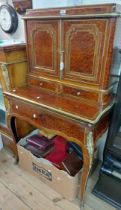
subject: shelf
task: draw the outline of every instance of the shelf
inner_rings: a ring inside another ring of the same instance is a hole
[[[22,40],[18,40],[12,39],[14,40],[0,40],[0,47],[12,46],[17,45],[25,44],[26,43]]]

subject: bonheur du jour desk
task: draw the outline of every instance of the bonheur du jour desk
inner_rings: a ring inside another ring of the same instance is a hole
[[[10,111],[8,115],[8,120],[10,127],[14,133],[15,141],[17,136],[16,129],[16,119],[20,119],[29,123],[38,128],[42,128],[46,131],[52,131],[64,137],[69,141],[74,141],[82,147],[84,161],[82,177],[80,186],[81,198],[83,202],[87,180],[93,159],[94,149],[99,138],[104,132],[108,125],[111,108],[113,104],[112,99],[112,92],[113,84],[110,77],[113,54],[113,49],[115,44],[114,40],[115,36],[119,36],[116,26],[120,20],[119,15],[120,8],[114,4],[105,5],[98,5],[77,7],[34,10],[29,10],[24,18],[25,22],[27,49],[29,67],[27,75],[27,84],[23,87],[11,89],[11,91],[6,91],[5,94],[8,98],[10,103]]]

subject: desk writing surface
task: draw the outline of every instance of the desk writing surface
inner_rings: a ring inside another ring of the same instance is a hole
[[[67,97],[62,95],[58,95],[54,93],[43,90],[39,88],[26,86],[25,87],[17,88],[12,90],[12,91],[5,93],[8,96],[12,96],[17,99],[22,100],[31,104],[36,105],[42,107],[46,109],[50,109],[50,110],[69,115],[81,120],[81,119],[86,121],[87,118],[87,122],[95,121],[99,116],[101,113],[105,112],[105,109],[100,106],[99,106],[96,104],[87,103],[86,101],[82,100],[75,100],[70,98],[72,97]]]

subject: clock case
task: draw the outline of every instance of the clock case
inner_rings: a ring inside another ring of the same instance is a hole
[[[15,10],[11,5],[7,4],[5,5],[1,5],[0,10],[0,14],[2,10],[2,9],[6,9],[9,13],[11,17],[11,24],[9,29],[7,30],[6,30],[1,26],[1,22],[0,25],[1,29],[6,33],[13,33],[17,30],[18,24],[18,16]]]

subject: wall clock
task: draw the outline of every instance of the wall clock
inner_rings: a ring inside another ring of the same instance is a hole
[[[2,5],[0,8],[0,26],[3,31],[7,33],[14,33],[16,31],[18,24],[18,18],[17,14],[15,10],[11,5],[7,4],[6,5]]]

